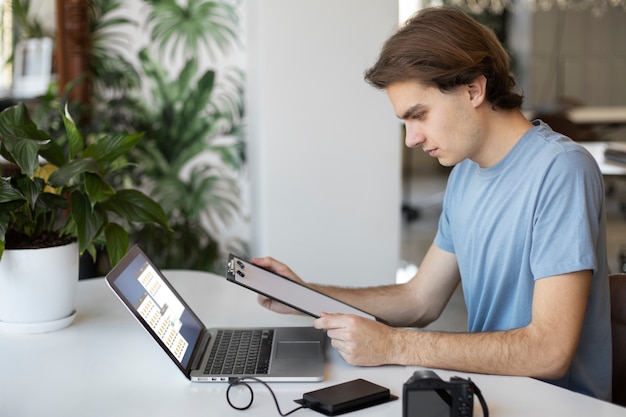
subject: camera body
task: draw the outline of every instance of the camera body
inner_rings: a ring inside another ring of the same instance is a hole
[[[435,372],[428,370],[415,371],[403,386],[403,412],[402,417],[473,417],[474,384],[470,380],[457,377],[452,377],[449,382],[442,380]]]

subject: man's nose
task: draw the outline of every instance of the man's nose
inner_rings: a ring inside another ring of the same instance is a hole
[[[406,123],[405,128],[405,143],[407,147],[412,148],[417,147],[422,145],[425,140],[425,137],[421,131],[417,128]]]

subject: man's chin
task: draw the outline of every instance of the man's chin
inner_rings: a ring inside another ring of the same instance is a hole
[[[437,158],[440,165],[444,166],[445,167],[452,167],[458,163],[457,161],[453,161],[448,159],[442,158]]]

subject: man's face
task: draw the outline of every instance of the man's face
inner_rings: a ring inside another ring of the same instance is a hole
[[[392,84],[385,89],[397,116],[404,121],[406,128],[406,135],[405,142],[407,147],[420,147],[432,157],[436,157],[441,165],[452,166],[467,158],[471,158],[479,150],[480,140],[480,126],[476,112],[476,103],[472,101],[471,86],[461,86],[451,92],[442,92],[437,88],[423,85],[415,81],[405,81]]]

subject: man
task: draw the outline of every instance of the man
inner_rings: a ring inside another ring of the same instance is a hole
[[[576,391],[607,400],[611,397],[611,341],[603,181],[596,163],[584,149],[539,121],[529,122],[520,111],[522,97],[514,92],[508,57],[493,33],[460,11],[450,8],[423,9],[387,41],[376,64],[366,72],[366,81],[386,92],[395,112],[406,124],[406,146],[420,147],[444,166],[454,166],[449,178],[437,235],[415,277],[406,284],[354,289],[306,284],[387,320],[389,326],[355,316],[325,313],[313,323],[316,328],[326,329],[333,345],[348,363],[366,366],[397,364],[454,369],[459,371],[536,377]],[[438,318],[460,281],[462,285],[468,312],[469,333],[427,332],[408,327],[423,327]],[[300,278],[286,266],[268,257],[254,260],[259,265],[301,282]],[[294,312],[285,306],[261,297],[262,305],[279,312]]]

